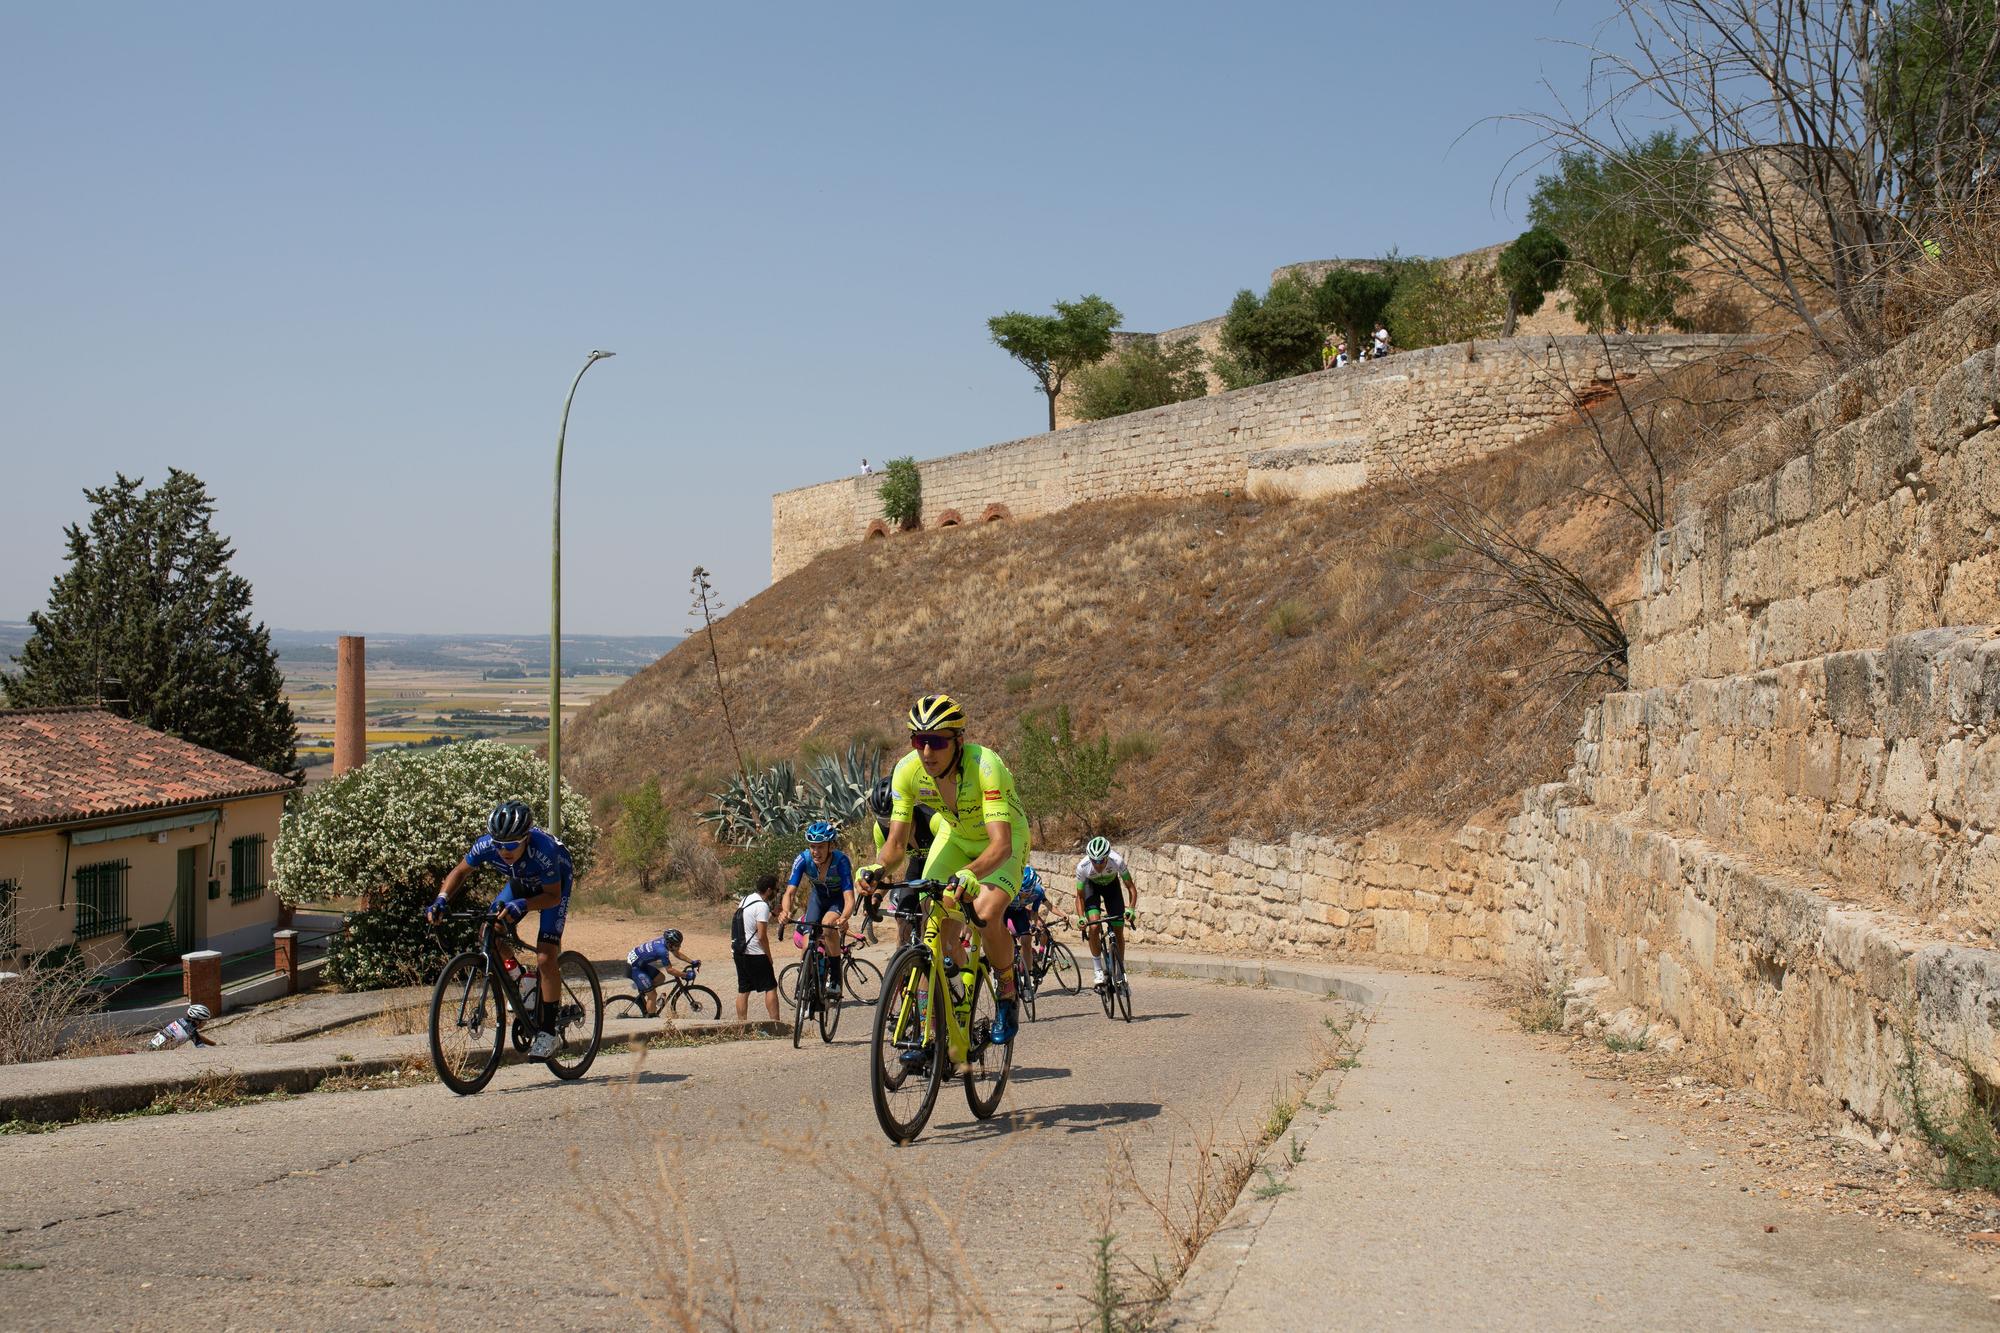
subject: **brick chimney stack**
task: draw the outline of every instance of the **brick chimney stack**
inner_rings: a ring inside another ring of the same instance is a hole
[[[343,635],[338,640],[337,659],[333,772],[336,776],[358,767],[366,761],[365,656],[365,637],[356,635]]]

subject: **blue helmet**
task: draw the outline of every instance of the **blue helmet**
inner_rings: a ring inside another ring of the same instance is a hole
[[[1030,864],[1025,864],[1022,873],[1021,887],[1024,892],[1031,892],[1041,887],[1039,877],[1034,867]]]
[[[809,824],[805,830],[805,839],[808,845],[824,844],[833,842],[835,838],[835,830],[832,824],[824,820],[815,820]]]

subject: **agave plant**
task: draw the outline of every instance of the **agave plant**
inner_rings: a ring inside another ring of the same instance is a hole
[[[713,794],[714,806],[701,817],[715,826],[720,840],[741,845],[767,834],[786,836],[800,833],[811,821],[823,819],[838,825],[852,821],[863,809],[883,757],[878,746],[857,741],[839,755],[822,755],[811,762],[808,779],[802,783],[791,761],[779,761],[766,770],[733,777],[723,791]]]

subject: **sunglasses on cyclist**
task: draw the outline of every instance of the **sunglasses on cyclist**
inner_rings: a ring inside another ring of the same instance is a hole
[[[509,842],[494,841],[493,845],[497,850],[512,853],[525,845],[526,839]]]
[[[910,739],[913,748],[923,750],[941,750],[949,746],[951,739],[950,733],[912,733]]]

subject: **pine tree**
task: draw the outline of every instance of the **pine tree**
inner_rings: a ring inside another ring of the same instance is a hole
[[[282,694],[282,676],[265,625],[251,622],[251,585],[228,568],[234,553],[228,541],[210,527],[215,505],[198,477],[176,469],[161,486],[143,490],[143,479],[118,476],[114,484],[83,492],[94,507],[86,525],[67,527],[68,567],[53,583],[47,608],[30,616],[33,633],[17,659],[19,674],[0,673],[0,690],[14,707],[101,703],[136,721],[273,771],[295,768],[296,721]]]

